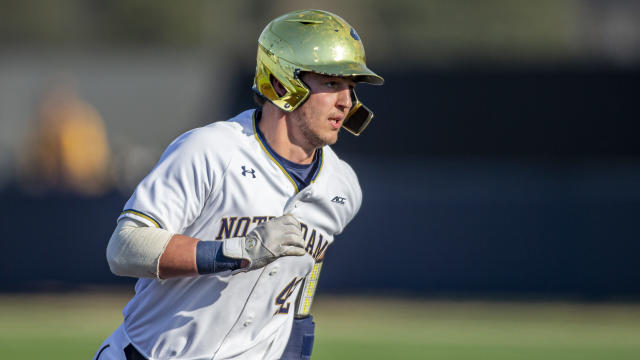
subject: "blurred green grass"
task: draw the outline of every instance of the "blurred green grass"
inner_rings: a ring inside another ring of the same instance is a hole
[[[313,311],[316,318],[316,339],[313,360],[334,359],[528,359],[615,359],[619,360],[640,358],[640,304],[588,304],[561,302],[427,301],[386,298],[320,296],[315,302]],[[90,359],[100,344],[120,323],[122,318],[120,312],[130,295],[127,291],[64,294],[0,295],[0,347],[3,359]]]

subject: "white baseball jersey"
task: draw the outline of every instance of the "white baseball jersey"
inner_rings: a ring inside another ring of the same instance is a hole
[[[213,274],[165,280],[139,279],[135,288],[136,294],[123,310],[124,320],[123,327],[127,337],[142,354],[152,359],[180,358],[189,359],[278,359],[286,346],[292,323],[296,298],[301,290],[298,313],[308,312],[321,263],[327,248],[356,214],[361,204],[361,191],[354,171],[327,146],[321,149],[321,164],[312,184],[300,191],[281,165],[272,157],[256,132],[255,110],[248,110],[229,120],[189,131],[178,138],[169,146],[154,169],[141,182],[127,203],[121,217],[130,217],[167,230],[204,240],[222,240],[246,235],[254,226],[270,218],[290,213],[300,220],[308,255],[281,257],[263,268],[247,272],[224,272]]]

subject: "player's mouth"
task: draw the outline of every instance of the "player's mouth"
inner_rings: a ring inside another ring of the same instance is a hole
[[[329,120],[331,125],[334,129],[338,129],[341,127],[343,119],[342,117],[330,117]]]

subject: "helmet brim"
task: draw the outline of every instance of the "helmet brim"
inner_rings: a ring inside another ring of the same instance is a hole
[[[384,85],[384,79],[372,71],[364,65],[359,63],[336,63],[338,64],[324,65],[315,65],[311,68],[302,71],[309,71],[323,75],[353,78],[354,81],[359,82],[363,82],[374,85]]]

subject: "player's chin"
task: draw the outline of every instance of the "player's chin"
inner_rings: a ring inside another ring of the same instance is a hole
[[[323,140],[326,145],[333,145],[337,142],[339,133],[339,129],[334,131],[333,130],[325,136]]]
[[[316,147],[321,147],[327,145],[332,145],[336,143],[338,139],[338,134],[340,129],[327,128],[322,130],[314,132],[315,143]]]

